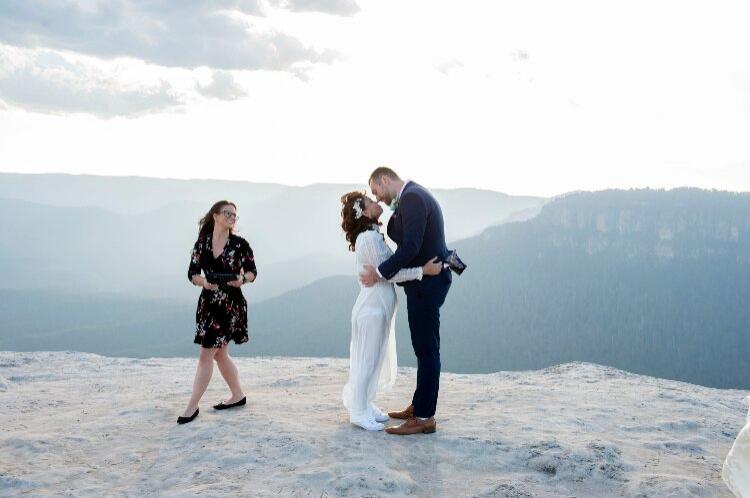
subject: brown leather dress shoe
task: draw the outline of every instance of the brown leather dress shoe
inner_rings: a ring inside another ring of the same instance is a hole
[[[395,427],[390,427],[385,429],[389,434],[402,435],[409,435],[422,433],[427,434],[436,432],[436,422],[433,416],[428,419],[423,421],[416,417],[412,417],[402,424]]]
[[[388,414],[390,418],[401,419],[405,420],[414,417],[414,405],[409,405],[405,410],[398,412],[389,412]]]

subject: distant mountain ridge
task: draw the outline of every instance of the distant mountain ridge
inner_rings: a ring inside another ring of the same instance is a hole
[[[0,288],[32,290],[73,289],[77,292],[113,292],[138,297],[191,299],[193,290],[187,281],[186,272],[189,253],[197,236],[198,221],[216,200],[225,199],[236,201],[240,218],[238,223],[239,235],[247,238],[253,248],[264,285],[258,285],[258,299],[267,299],[326,277],[350,273],[353,263],[340,227],[340,195],[365,186],[320,184],[304,187],[207,180],[170,180],[130,177],[0,174],[0,225],[13,235],[0,240],[0,262],[6,270]],[[448,239],[454,240],[475,234],[522,211],[522,216],[534,216],[545,199],[511,196],[495,192],[467,189],[434,191],[445,207]]]
[[[452,243],[470,267],[461,277],[456,277],[442,314],[441,343],[444,370],[455,372],[485,372],[534,369],[572,361],[594,362],[637,373],[723,388],[750,388],[745,361],[750,357],[750,262],[750,195],[680,189],[669,191],[642,190],[583,193],[564,196],[549,202],[534,219],[491,227],[479,235]],[[351,267],[345,275],[328,277],[259,303],[253,287],[247,288],[251,344],[234,350],[236,355],[313,356],[347,356],[350,313],[359,288]],[[145,300],[127,305],[134,311],[109,324],[107,307],[118,307],[117,299],[87,307],[88,318],[72,311],[100,300],[82,295],[77,303],[55,305],[66,311],[72,336],[58,335],[53,348],[139,356],[193,354],[194,301],[182,305]],[[34,343],[44,350],[46,325],[32,327],[37,315],[49,314],[44,305],[56,300],[33,298],[26,311],[20,311],[27,296],[8,290],[3,296],[0,316],[15,332],[0,334],[0,349],[25,349]],[[403,294],[400,290],[397,329],[399,364],[414,366]],[[104,329],[96,348],[88,347],[84,325]],[[153,338],[150,348],[141,347],[143,338]]]
[[[142,214],[162,207],[176,201],[198,202],[202,205],[208,203],[207,209],[212,201],[228,198],[249,203],[262,202],[289,187],[279,184],[221,180],[189,180],[153,178],[130,176],[109,176],[87,175],[0,173],[0,198],[25,200],[34,203],[65,207],[98,207],[122,214]]]
[[[580,247],[583,242],[589,255],[604,250],[618,248],[632,254],[652,255],[661,258],[712,256],[733,254],[745,262],[750,255],[747,251],[750,247],[750,195],[741,193],[715,192],[686,188],[667,191],[651,190],[619,191],[606,191],[565,196],[546,206],[534,222],[540,225],[565,229],[554,243]],[[575,236],[583,232],[589,234],[583,240]]]
[[[750,314],[747,304],[750,293],[750,195],[679,188],[671,191],[649,190],[611,191],[572,194],[553,200],[533,220],[490,228],[480,236],[455,243],[474,270],[463,275],[444,309],[446,330],[462,331],[463,339],[446,339],[446,349],[452,347],[458,363],[514,369],[534,368],[567,361],[591,361],[644,374],[677,379],[705,385],[748,388],[750,379],[741,365],[750,354]],[[466,344],[487,344],[479,350]]]

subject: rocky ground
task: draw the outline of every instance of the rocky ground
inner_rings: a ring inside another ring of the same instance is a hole
[[[80,353],[0,353],[0,495],[89,496],[147,495],[172,496],[491,496],[496,497],[583,496],[730,496],[720,477],[722,463],[745,419],[744,391],[721,390],[641,376],[598,365],[573,363],[536,371],[472,375],[442,374],[437,434],[406,437],[367,432],[350,425],[340,399],[349,363],[339,359],[275,358],[237,358],[248,401],[246,408],[217,412],[210,407],[228,394],[217,369],[195,422],[179,427],[175,422],[189,396],[196,359],[147,359],[112,358]],[[414,369],[402,369],[396,387],[375,400],[382,409],[400,409],[409,403],[414,381]]]

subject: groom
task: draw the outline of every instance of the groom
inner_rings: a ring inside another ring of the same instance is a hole
[[[372,286],[381,279],[390,279],[402,268],[419,267],[436,257],[444,261],[449,252],[446,246],[442,212],[435,198],[423,187],[411,181],[404,182],[391,168],[379,167],[372,172],[368,183],[377,200],[391,206],[394,212],[387,226],[387,234],[398,246],[396,253],[377,268],[367,267],[359,278],[365,286]],[[418,361],[417,383],[411,405],[402,411],[389,413],[389,417],[407,420],[402,425],[385,429],[392,434],[405,435],[436,432],[436,423],[434,417],[438,395],[440,370],[440,308],[444,303],[452,281],[450,270],[446,268],[438,276],[426,276],[422,279],[399,283],[404,289],[407,299],[408,320],[413,348]]]

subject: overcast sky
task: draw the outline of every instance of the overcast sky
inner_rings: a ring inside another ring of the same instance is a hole
[[[594,1],[290,0],[60,0],[3,0],[0,4],[0,172],[55,172],[265,181],[299,185],[322,182],[364,182],[374,166],[388,164],[405,176],[435,187],[478,187],[518,194],[552,195],[582,189],[691,186],[750,191],[750,9],[746,1]]]

